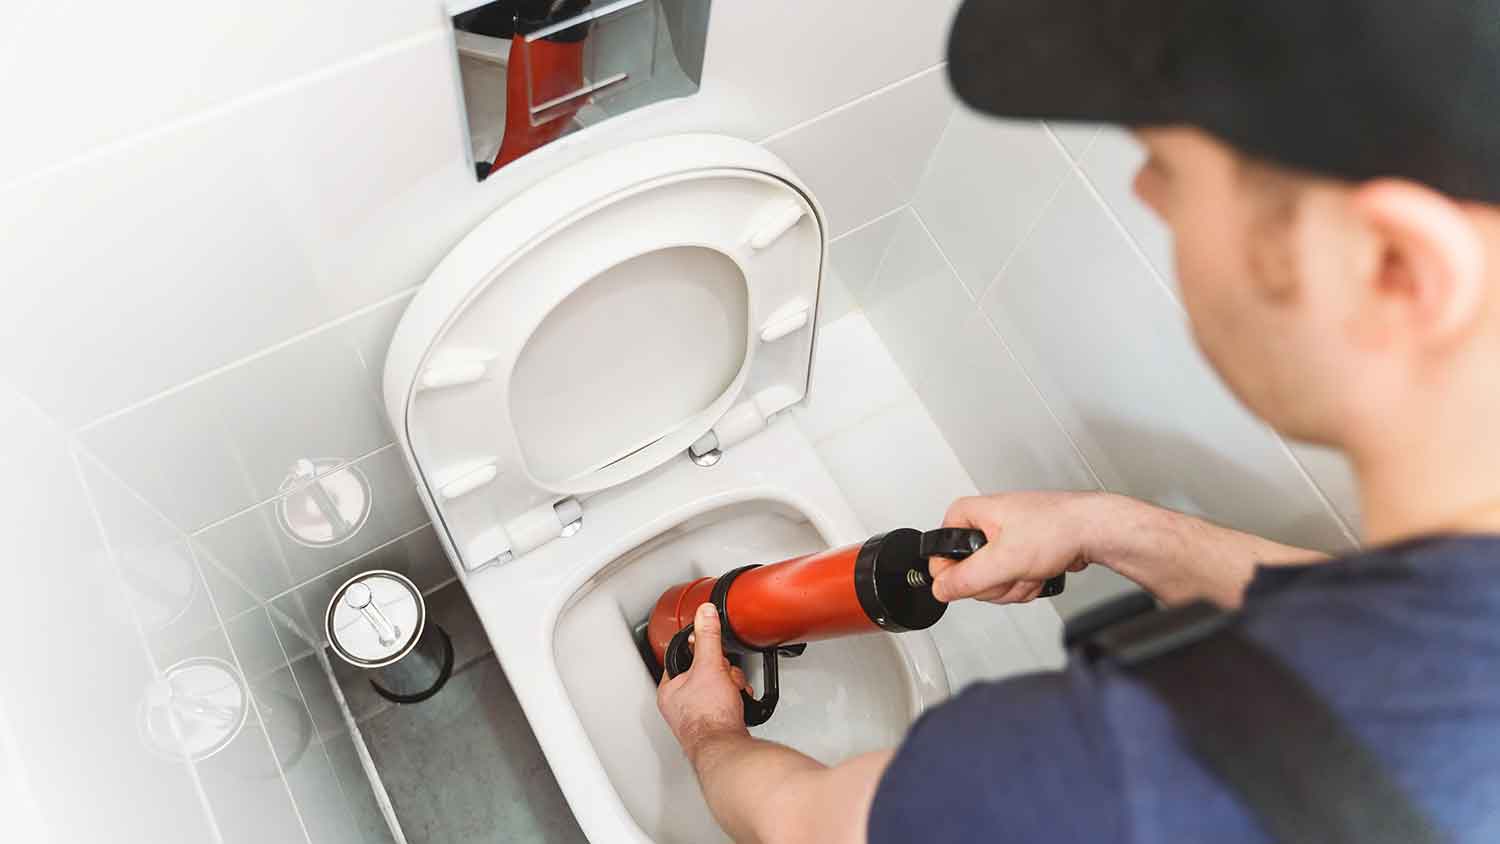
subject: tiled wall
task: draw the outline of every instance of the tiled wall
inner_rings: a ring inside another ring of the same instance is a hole
[[[908,205],[857,234],[887,243],[875,269],[845,280],[979,488],[987,490],[1109,488],[1288,542],[1325,550],[1349,549],[1356,540],[1359,516],[1347,467],[1334,454],[1286,443],[1250,415],[1222,386],[1192,342],[1173,279],[1170,234],[1131,193],[1130,184],[1144,154],[1131,137],[1117,129],[992,120],[956,108]],[[1094,573],[1061,602],[1065,610],[1120,587]]]
[[[717,2],[713,12],[701,94],[630,114],[569,138],[477,185],[467,162],[447,35],[437,0],[378,3],[166,3],[144,5],[23,3],[0,14],[0,99],[7,103],[6,155],[0,157],[0,287],[0,402],[6,497],[26,642],[17,672],[0,678],[0,779],[23,798],[2,824],[38,823],[60,841],[386,841],[388,833],[313,647],[323,603],[342,577],[369,567],[398,568],[431,589],[452,576],[397,453],[378,395],[384,348],[407,301],[438,259],[474,224],[516,192],[599,148],[674,131],[713,131],[766,141],[818,191],[853,274],[873,271],[882,219],[909,201],[950,114],[939,63],[952,1],[886,0],[874,15],[866,2]],[[139,712],[159,671],[187,657],[222,657],[245,676],[260,703],[232,748],[194,765],[149,751],[139,737]],[[322,549],[294,541],[280,527],[301,459],[325,474],[355,470],[368,482],[373,512],[350,540]],[[831,294],[825,316],[851,302]]]

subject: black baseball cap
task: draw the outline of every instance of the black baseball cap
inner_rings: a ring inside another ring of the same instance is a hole
[[[1490,0],[1042,0],[965,0],[955,19],[948,48],[949,76],[960,100],[977,110],[1002,117],[1109,122],[1135,127],[1192,124],[1244,152],[1294,168],[1355,181],[1394,176],[1421,182],[1453,197],[1500,204],[1500,3]]]

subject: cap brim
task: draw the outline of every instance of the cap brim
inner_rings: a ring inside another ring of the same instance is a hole
[[[1171,19],[1178,4],[1169,0],[965,0],[954,21],[948,47],[948,71],[954,90],[963,103],[983,112],[1005,117],[1107,122],[1131,125],[1165,124],[1180,121],[1177,65],[1181,62],[1171,48],[1171,33],[1178,28]]]

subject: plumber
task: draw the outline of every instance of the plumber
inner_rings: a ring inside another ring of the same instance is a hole
[[[1021,842],[1500,841],[1500,115],[1500,8],[1481,0],[1405,3],[1382,0],[966,0],[949,40],[949,77],[965,105],[999,117],[1108,122],[1129,126],[1149,153],[1134,190],[1173,229],[1180,293],[1198,345],[1240,400],[1284,436],[1341,449],[1356,468],[1366,550],[1332,560],[1112,494],[1017,493],[955,501],[944,524],[983,529],[990,543],[963,563],[932,559],[937,598],[1006,604],[1034,599],[1046,577],[1103,564],[1141,585],[1164,606],[1138,613],[1115,602],[1070,623],[1070,661],[1064,670],[975,685],[918,719],[899,746],[827,767],[793,750],[746,734],[738,689],[745,677],[722,660],[717,616],[698,614],[693,668],[660,686],[658,706],[696,771],[709,807],[738,842]]]

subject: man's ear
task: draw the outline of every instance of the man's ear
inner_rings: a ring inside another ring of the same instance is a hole
[[[1456,201],[1414,182],[1386,179],[1362,184],[1352,193],[1351,209],[1377,242],[1381,253],[1366,293],[1383,330],[1404,334],[1422,345],[1445,342],[1468,326],[1478,313],[1483,295],[1485,254],[1482,237],[1475,224]]]

